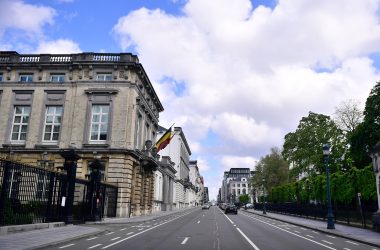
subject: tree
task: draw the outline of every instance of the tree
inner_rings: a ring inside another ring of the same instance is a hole
[[[380,82],[378,82],[371,91],[369,97],[367,98],[364,113],[364,117],[363,122],[359,124],[352,134],[350,138],[351,149],[351,153],[354,163],[357,168],[362,168],[366,166],[371,162],[371,158],[369,157],[368,153],[380,140]]]
[[[360,103],[357,101],[353,99],[349,99],[345,101],[344,101],[335,108],[334,119],[334,121],[341,130],[349,134],[351,134],[360,123],[362,122],[363,118],[363,112],[361,108],[360,107]]]
[[[347,142],[345,137],[343,131],[338,128],[332,119],[328,116],[311,112],[310,111],[308,116],[302,118],[295,132],[288,133],[285,137],[284,148],[282,154],[284,158],[292,167],[290,174],[292,178],[297,178],[302,174],[306,173],[309,175],[323,173],[325,168],[322,148],[323,144],[329,143],[331,146],[331,153],[329,162],[331,171],[334,172],[343,166],[342,158],[347,147]]]
[[[240,203],[247,204],[249,202],[249,198],[248,194],[242,194],[244,195],[240,195],[239,198]]]
[[[273,187],[286,183],[288,180],[289,165],[282,157],[280,149],[275,147],[271,149],[271,153],[260,159],[256,165],[255,174],[252,180],[252,185],[254,188],[261,189],[264,184],[266,190],[270,190]],[[261,180],[264,178],[265,179],[265,183]]]

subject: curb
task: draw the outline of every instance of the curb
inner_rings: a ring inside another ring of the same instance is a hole
[[[314,227],[298,223],[289,221],[287,220],[276,218],[269,215],[265,215],[257,213],[246,211],[248,213],[254,214],[259,216],[269,218],[283,222],[298,226],[301,226],[310,229],[327,234],[328,234],[348,239],[354,240],[358,242],[376,247],[380,247],[380,244],[379,244],[372,242],[365,241],[359,238],[353,237],[355,236],[350,236],[337,232],[324,230],[319,228]]]

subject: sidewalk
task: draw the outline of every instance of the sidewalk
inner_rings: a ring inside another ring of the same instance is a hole
[[[102,233],[104,230],[89,225],[100,224],[119,224],[143,222],[173,214],[185,211],[193,208],[186,208],[179,210],[157,212],[153,214],[142,216],[137,216],[129,218],[106,218],[102,221],[96,222],[91,222],[81,225],[69,225],[53,228],[42,229],[10,234],[2,236],[0,236],[0,250],[15,250],[36,249],[61,243],[67,241],[81,238]]]
[[[363,243],[369,244],[373,246],[380,247],[380,233],[367,229],[360,228],[348,226],[340,224],[335,224],[335,229],[326,229],[327,225],[325,221],[321,221],[293,216],[286,215],[268,212],[266,212],[266,215],[262,214],[262,211],[250,209],[244,211],[265,217],[296,225],[311,229],[333,235],[345,238],[350,239]]]

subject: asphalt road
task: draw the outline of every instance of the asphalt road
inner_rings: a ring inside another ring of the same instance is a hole
[[[375,250],[372,246],[329,235],[301,227],[266,218],[239,210],[238,215],[232,214],[225,215],[218,207],[212,206],[208,211],[197,208],[142,223],[131,223],[123,225],[96,225],[106,230],[102,233],[95,236],[60,244],[46,249],[64,249],[68,250],[81,249],[154,249],[164,250],[177,249],[214,249],[218,250],[225,249],[253,249],[257,250],[274,249],[334,249],[355,250],[364,249]]]

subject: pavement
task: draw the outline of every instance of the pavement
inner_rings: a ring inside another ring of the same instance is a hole
[[[139,216],[128,218],[106,218],[102,221],[98,222],[87,223],[82,225],[68,225],[59,227],[35,230],[24,232],[16,233],[0,236],[0,250],[37,249],[58,244],[67,241],[100,234],[105,231],[96,227],[97,224],[101,224],[105,225],[110,224],[119,224],[143,222],[192,209],[200,209],[198,208],[187,208],[179,210],[157,212],[149,215]],[[371,245],[380,248],[380,233],[371,230],[343,225],[339,224],[335,224],[335,230],[326,229],[326,222],[303,218],[267,212],[264,216],[261,211],[250,209],[244,211],[251,213],[304,227],[353,240]]]

